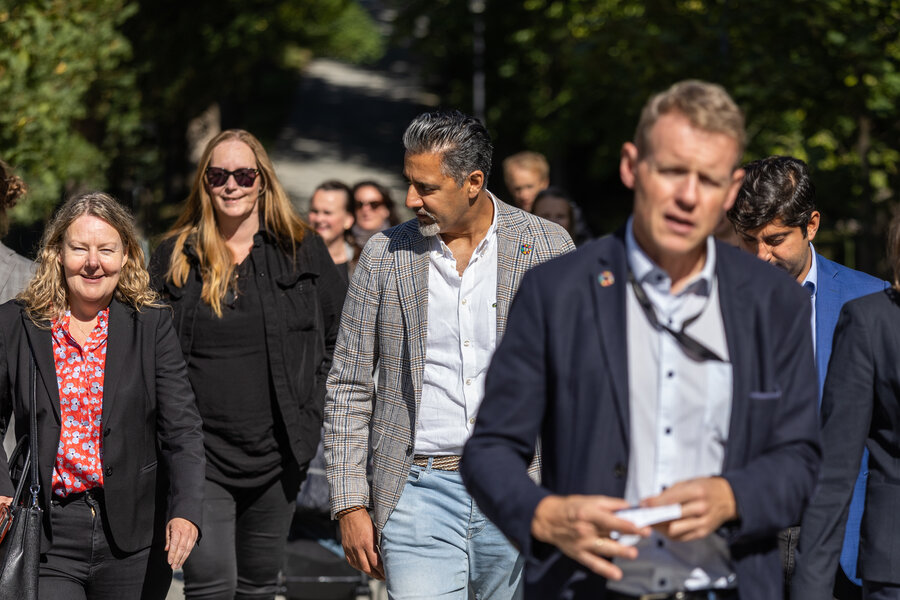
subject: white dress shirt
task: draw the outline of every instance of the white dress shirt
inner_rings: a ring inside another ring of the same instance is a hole
[[[630,427],[629,460],[625,499],[633,506],[646,497],[658,495],[667,487],[684,480],[720,474],[730,427],[732,391],[732,374],[715,273],[716,250],[712,237],[708,238],[705,265],[679,293],[672,294],[670,277],[646,255],[636,243],[629,219],[626,234],[626,245],[629,268],[647,295],[659,321],[678,331],[687,320],[685,331],[726,361],[698,360],[688,355],[670,333],[652,326],[629,284],[626,307]],[[655,532],[638,543],[639,557],[633,561],[619,559],[615,561],[625,574],[621,581],[608,583],[608,587],[622,593],[636,595],[698,589],[736,587],[736,580],[728,546],[725,539],[715,534],[694,542],[674,542]]]
[[[816,341],[816,305],[817,283],[818,279],[816,255],[813,245],[810,242],[809,247],[811,254],[811,265],[807,274],[802,284],[805,289],[810,292],[811,302],[811,326],[813,346],[815,355]]]
[[[484,395],[485,376],[496,345],[497,236],[496,231],[498,210],[493,195],[489,194],[494,207],[492,223],[484,238],[476,247],[462,275],[458,274],[456,261],[451,251],[438,236],[430,238],[426,353],[420,404],[418,408],[414,453],[428,455],[461,455],[465,443],[472,432],[479,407]]]

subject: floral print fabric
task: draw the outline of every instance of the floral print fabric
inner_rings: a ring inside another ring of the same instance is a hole
[[[69,332],[71,314],[67,311],[63,317],[53,321],[51,330],[53,349],[60,401],[61,429],[55,467],[52,478],[53,493],[58,496],[78,493],[103,485],[102,460],[102,409],[109,307],[98,313],[97,324],[81,348]]]

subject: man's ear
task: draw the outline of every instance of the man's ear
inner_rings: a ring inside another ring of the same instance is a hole
[[[728,195],[723,206],[723,214],[732,208],[742,184],[745,173],[744,169],[738,167],[732,174],[732,179],[729,185]]]
[[[815,237],[819,228],[820,224],[820,215],[819,211],[813,211],[810,216],[810,218],[806,228],[806,234],[808,241],[812,241]]]
[[[467,188],[467,195],[470,200],[478,196],[484,185],[484,173],[480,170],[476,170],[469,174],[464,184]]]
[[[622,147],[620,154],[620,177],[624,185],[630,189],[634,189],[636,178],[638,159],[638,148],[631,142],[625,142]]]

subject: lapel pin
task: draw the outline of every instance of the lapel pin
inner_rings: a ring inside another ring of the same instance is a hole
[[[528,243],[523,243],[520,247],[520,253],[523,255],[530,255],[533,249],[533,245]]]
[[[598,280],[599,284],[603,287],[609,287],[615,283],[615,279],[613,274],[610,270],[605,270],[598,275]]]

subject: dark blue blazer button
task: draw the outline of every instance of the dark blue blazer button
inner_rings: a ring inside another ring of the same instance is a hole
[[[614,465],[614,473],[615,477],[620,479],[625,477],[626,473],[626,469],[623,463],[619,462]]]

